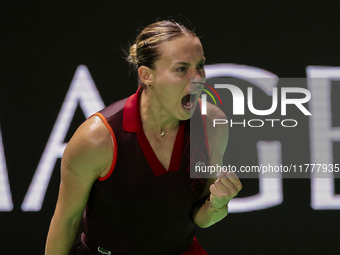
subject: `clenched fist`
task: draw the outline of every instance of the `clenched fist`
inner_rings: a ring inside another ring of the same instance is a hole
[[[214,208],[221,208],[228,203],[234,197],[235,197],[242,188],[242,185],[239,179],[235,173],[231,172],[219,172],[217,175],[218,179],[211,185],[209,189],[211,193],[210,196],[210,202]]]

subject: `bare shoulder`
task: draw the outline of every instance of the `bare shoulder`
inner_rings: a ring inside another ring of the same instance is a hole
[[[61,171],[61,182],[59,191],[59,195],[54,217],[60,222],[79,221],[83,210],[86,204],[94,182],[95,182],[105,169],[110,168],[112,160],[113,150],[111,135],[105,125],[99,117],[94,116],[87,120],[79,127],[70,140],[66,148],[62,158]]]
[[[113,145],[110,132],[109,131],[101,119],[97,116],[93,116],[82,124],[77,130],[69,142],[65,150],[63,157],[63,166],[75,174],[79,174],[79,171],[86,172],[90,171],[93,175],[100,175],[102,171],[109,167],[112,160],[113,150]]]
[[[96,146],[101,144],[106,141],[107,138],[110,137],[110,133],[103,122],[99,117],[95,115],[85,121],[77,130],[72,138],[70,142],[74,139],[78,139],[88,145],[92,145]]]

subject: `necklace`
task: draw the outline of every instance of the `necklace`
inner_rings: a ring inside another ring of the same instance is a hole
[[[166,135],[171,133],[178,125],[180,123],[176,123],[176,124],[172,126],[172,127],[168,129],[163,131],[162,129],[160,132],[160,136],[161,136],[160,138],[156,138],[156,142],[159,143]],[[150,125],[145,119],[143,116],[142,118],[145,123],[147,123],[153,128],[158,131],[158,130],[154,125]]]

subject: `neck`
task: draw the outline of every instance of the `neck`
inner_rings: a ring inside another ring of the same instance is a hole
[[[163,107],[158,100],[152,96],[148,89],[144,89],[141,94],[140,103],[140,112],[144,130],[155,130],[159,132],[165,131],[171,129],[175,127],[179,124],[179,120],[176,118]]]

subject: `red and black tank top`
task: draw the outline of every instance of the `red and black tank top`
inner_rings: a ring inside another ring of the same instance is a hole
[[[190,246],[193,241],[196,226],[192,218],[192,208],[202,194],[205,183],[204,179],[190,178],[190,165],[194,165],[199,161],[208,161],[208,152],[205,133],[200,108],[196,107],[195,113],[190,120],[181,122],[175,142],[169,169],[166,171],[159,161],[152,149],[143,131],[139,110],[140,88],[136,93],[128,98],[112,104],[96,114],[103,120],[111,133],[115,148],[115,153],[110,171],[106,176],[97,180],[93,186],[83,215],[82,226],[85,237],[88,242],[109,251],[113,254],[178,254]],[[195,146],[199,152],[194,157],[190,157],[190,147]],[[195,121],[195,125],[191,124]]]

